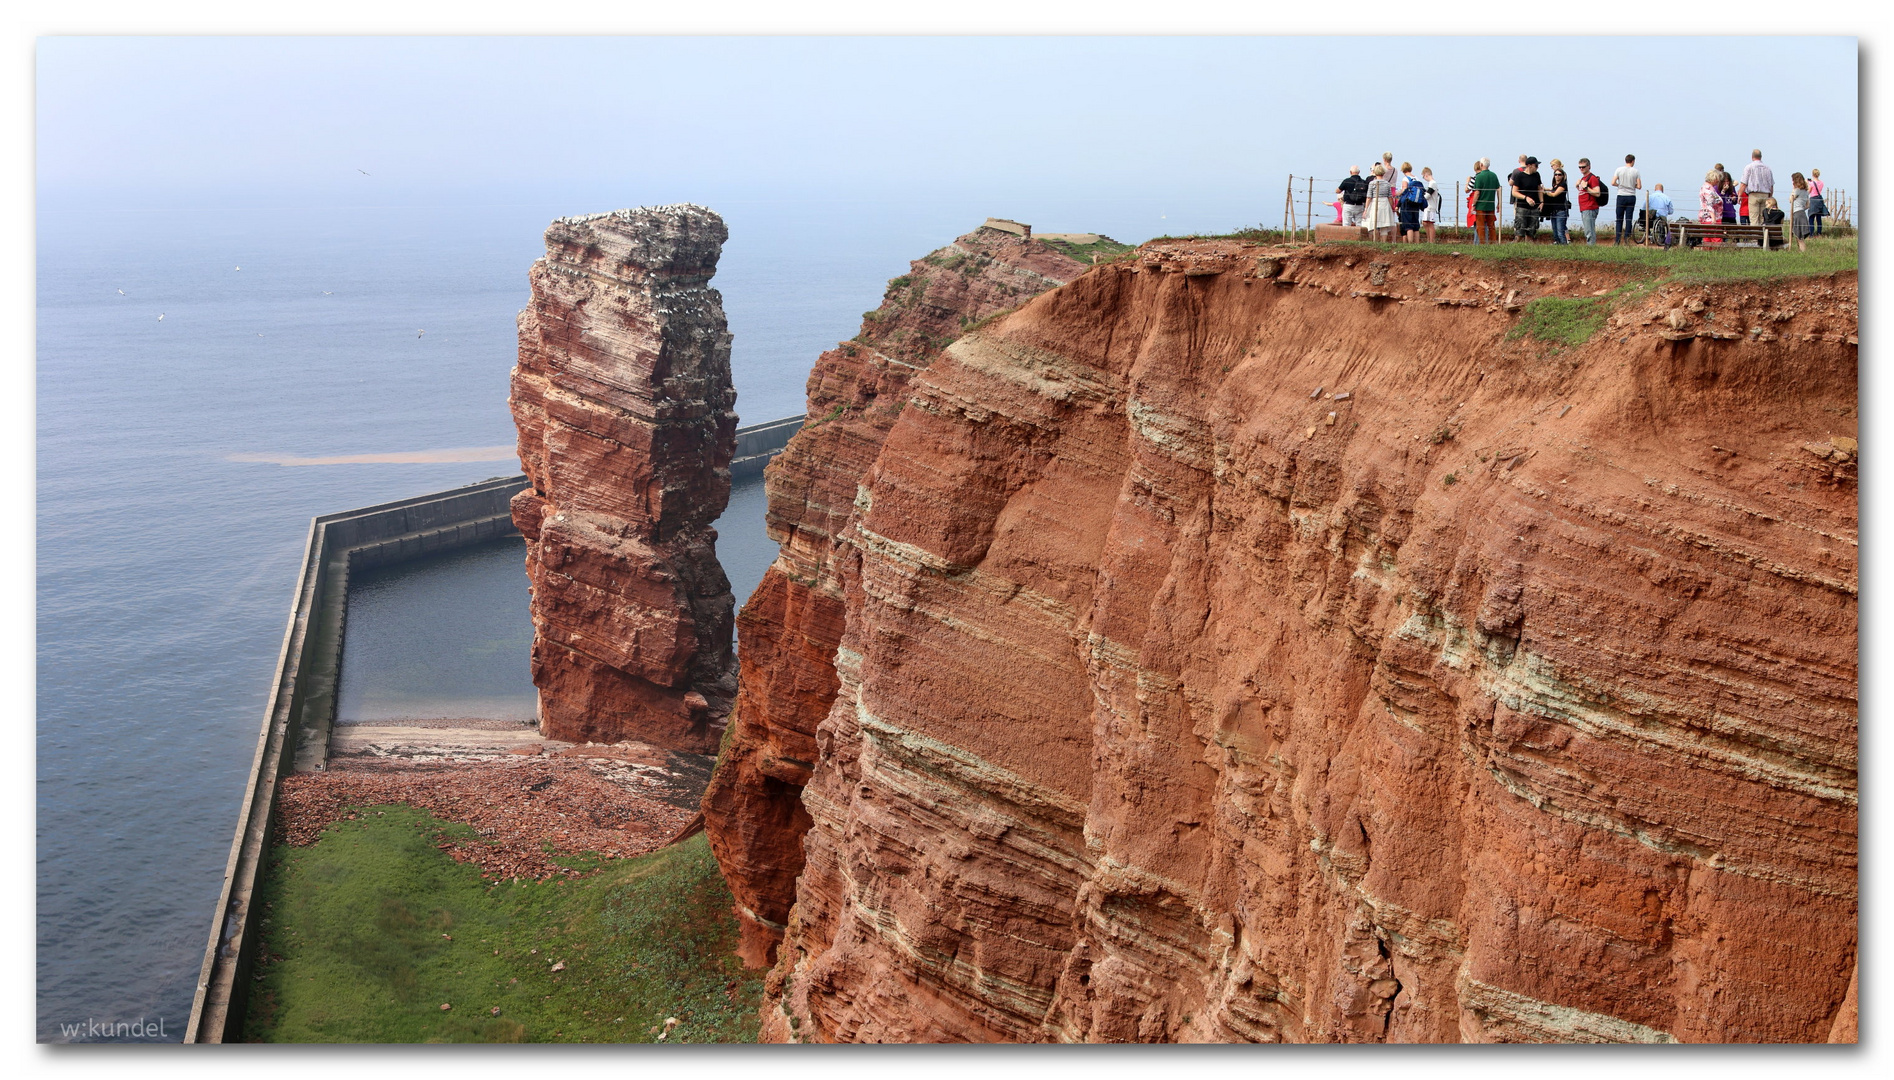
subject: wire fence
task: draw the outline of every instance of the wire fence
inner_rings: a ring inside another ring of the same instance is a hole
[[[1342,224],[1346,220],[1338,188],[1344,179],[1289,175],[1283,213],[1283,233],[1292,239],[1313,239],[1316,224]],[[1455,240],[1474,237],[1470,177],[1446,182],[1437,176],[1433,182],[1441,199],[1435,231]],[[1670,233],[1666,224],[1682,218],[1693,221],[1698,218],[1693,206],[1674,204],[1669,215],[1651,213],[1651,191],[1641,191],[1633,207],[1632,228],[1639,243],[1664,243]],[[1852,202],[1846,190],[1830,187],[1825,192],[1827,227],[1852,230]],[[1495,232],[1500,239],[1521,239],[1516,212],[1503,182],[1494,213]],[[1597,210],[1596,234],[1616,236],[1618,193],[1608,188],[1605,204]],[[1581,218],[1576,179],[1568,175],[1569,230],[1580,228]],[[1532,235],[1549,222],[1547,215],[1536,215]],[[1391,223],[1398,227],[1398,213],[1391,210]]]

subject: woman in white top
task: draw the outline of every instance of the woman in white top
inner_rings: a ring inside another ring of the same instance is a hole
[[[1362,224],[1369,230],[1371,239],[1393,242],[1394,215],[1390,195],[1391,189],[1384,164],[1376,163],[1372,169],[1372,178],[1368,184],[1366,213]]]
[[[1431,168],[1423,167],[1421,174],[1426,199],[1421,219],[1426,228],[1427,243],[1436,243],[1436,227],[1439,222],[1443,198],[1441,191],[1435,182]]]

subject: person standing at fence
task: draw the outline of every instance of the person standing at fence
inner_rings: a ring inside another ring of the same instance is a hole
[[[1726,170],[1722,170],[1720,176],[1720,184],[1719,188],[1722,205],[1720,221],[1726,224],[1738,224],[1738,207],[1739,201],[1736,185],[1732,176]]]
[[[1707,225],[1716,225],[1724,220],[1724,183],[1727,178],[1721,169],[1711,169],[1703,175],[1703,188],[1697,188],[1697,220]]]
[[[1810,193],[1809,214],[1814,235],[1822,235],[1822,219],[1828,214],[1824,194],[1825,189],[1819,169],[1813,169],[1810,174],[1809,189]]]
[[[1359,166],[1351,166],[1347,177],[1340,182],[1336,191],[1342,202],[1342,222],[1348,225],[1361,225],[1367,198],[1368,182],[1361,177]]]
[[[1437,242],[1436,228],[1441,218],[1443,199],[1442,193],[1435,181],[1431,168],[1424,166],[1421,173],[1425,202],[1421,217],[1426,230],[1426,242],[1431,244]]]
[[[1640,174],[1635,166],[1635,154],[1626,154],[1625,164],[1615,171],[1612,180],[1613,191],[1616,196],[1615,213],[1614,244],[1621,244],[1631,241],[1638,194],[1642,187]]]
[[[1476,164],[1476,173],[1470,180],[1470,187],[1476,194],[1473,216],[1477,242],[1493,244],[1498,242],[1497,217],[1500,179],[1490,168],[1490,159],[1481,158]]]
[[[1582,229],[1589,245],[1596,245],[1596,224],[1599,211],[1609,204],[1608,189],[1602,177],[1593,172],[1589,159],[1581,157],[1578,162],[1580,173],[1578,189],[1578,201]]]
[[[1384,166],[1378,163],[1372,167],[1372,179],[1368,181],[1365,225],[1368,229],[1370,238],[1374,240],[1391,242],[1394,238],[1393,234],[1394,216],[1389,196],[1390,186]]]
[[[1742,186],[1751,220],[1760,224],[1763,210],[1774,189],[1772,170],[1762,160],[1762,151],[1756,148],[1752,153],[1750,163],[1746,166],[1742,180]]]
[[[1388,200],[1388,207],[1390,222],[1396,219],[1398,208],[1395,202],[1400,193],[1398,187],[1400,180],[1391,152],[1384,152],[1382,159],[1382,164],[1384,168],[1384,177],[1389,186]]]
[[[1529,242],[1535,241],[1542,208],[1542,181],[1537,171],[1538,161],[1537,157],[1526,156],[1520,168],[1508,177],[1515,218],[1515,240]]]
[[[1402,185],[1397,200],[1400,241],[1406,243],[1419,243],[1421,214],[1426,204],[1425,186],[1418,177],[1413,176],[1411,163],[1403,162],[1401,170]]]
[[[1809,223],[1810,189],[1808,180],[1799,172],[1793,172],[1791,179],[1792,185],[1789,208],[1789,219],[1793,236],[1800,251],[1806,251],[1806,240],[1813,230]]]
[[[1568,227],[1570,208],[1570,193],[1568,177],[1560,159],[1554,157],[1549,163],[1551,173],[1545,184],[1543,195],[1543,212],[1551,224],[1554,245],[1570,245]]]

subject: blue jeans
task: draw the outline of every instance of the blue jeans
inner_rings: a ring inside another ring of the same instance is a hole
[[[1580,211],[1581,228],[1586,238],[1588,244],[1596,244],[1596,222],[1599,211],[1596,209]]]
[[[1633,223],[1635,216],[1636,196],[1617,195],[1615,204],[1616,220],[1614,243],[1625,243],[1631,240],[1634,233]]]
[[[1555,244],[1569,244],[1568,228],[1569,210],[1559,210],[1550,215],[1553,238]]]
[[[1815,235],[1821,235],[1822,231],[1822,219],[1827,215],[1811,215]]]

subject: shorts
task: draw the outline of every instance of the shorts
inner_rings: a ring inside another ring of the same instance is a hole
[[[1422,211],[1420,220],[1424,223],[1433,223],[1437,224],[1440,220],[1439,211],[1430,208]]]

